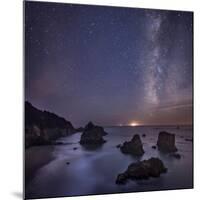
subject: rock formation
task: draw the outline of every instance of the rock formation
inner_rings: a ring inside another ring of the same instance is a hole
[[[52,144],[52,141],[60,137],[69,135],[70,134],[75,132],[75,130],[71,123],[63,118],[56,115],[56,114],[46,111],[42,111],[34,107],[31,103],[27,102],[25,102],[25,146],[28,147],[36,145],[39,145]]]
[[[186,138],[185,141],[193,142],[193,139],[191,138]]]
[[[120,149],[122,152],[122,153],[135,155],[136,156],[140,156],[144,154],[143,146],[139,135],[137,134],[135,135],[134,135],[131,141],[127,142],[127,141],[123,143],[123,144],[120,148]]]
[[[146,137],[146,134],[142,134],[142,137]]]
[[[160,159],[156,158],[150,158],[149,160],[145,160],[135,163],[130,164],[127,169],[124,173],[119,174],[116,180],[116,184],[125,184],[128,179],[134,180],[143,179],[147,179],[150,177],[159,177],[161,173],[166,173],[167,171],[167,170],[163,163]]]
[[[89,122],[85,127],[83,132],[81,136],[80,143],[80,144],[85,145],[97,145],[102,144],[106,141],[102,137],[108,134],[104,131],[103,127],[97,126],[95,125],[91,122]]]
[[[120,148],[121,146],[121,144],[116,145],[116,148]]]
[[[177,149],[175,145],[175,134],[173,134],[163,131],[164,132],[160,132],[159,134],[157,143],[158,149],[159,150],[166,153],[175,152],[177,151]]]
[[[80,127],[76,129],[76,132],[83,132],[84,130],[84,128],[82,127]]]
[[[156,146],[154,145],[153,144],[152,149],[156,149]]]
[[[177,159],[181,159],[181,155],[178,153],[173,153],[171,154],[170,155],[170,156]]]

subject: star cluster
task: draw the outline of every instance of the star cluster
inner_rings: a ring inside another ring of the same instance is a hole
[[[156,10],[125,8],[53,3],[32,2],[28,1],[25,6],[25,98],[39,108],[52,111],[63,116],[77,126],[83,125],[91,120],[101,125],[112,125],[127,124],[134,120],[138,121],[142,124],[192,124],[192,106],[193,40],[193,14],[189,12]]]

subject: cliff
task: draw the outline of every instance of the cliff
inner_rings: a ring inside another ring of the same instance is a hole
[[[51,144],[53,140],[63,136],[66,136],[75,132],[75,130],[73,126],[70,122],[59,116],[53,113],[46,111],[42,111],[36,108],[30,103],[26,101],[25,104],[25,146],[28,147],[35,145],[40,145]]]

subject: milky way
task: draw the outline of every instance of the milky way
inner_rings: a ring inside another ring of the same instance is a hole
[[[193,69],[193,12],[136,9],[98,6],[90,6],[67,4],[32,2],[25,2],[25,9],[25,98],[38,108],[51,111],[63,116],[77,126],[81,126],[91,120],[102,125],[110,125],[129,124],[134,121],[144,124],[192,124],[192,93],[193,81],[192,77]]]
[[[146,16],[148,17],[147,24],[147,39],[149,35],[147,42],[149,45],[145,56],[146,60],[142,65],[145,69],[146,73],[144,73],[144,85],[146,97],[146,104],[150,107],[152,106],[153,111],[150,112],[151,116],[154,111],[158,116],[165,111],[164,116],[169,115],[168,111],[170,111],[174,121],[173,114],[178,118],[177,113],[181,112],[180,113],[184,112],[185,117],[188,117],[186,121],[191,118],[192,102],[192,42],[190,37],[183,41],[182,35],[178,39],[175,34],[171,39],[167,34],[174,33],[178,29],[178,31],[185,31],[183,25],[177,22],[177,27],[174,26],[170,27],[170,13],[168,12],[147,11]],[[186,48],[190,48],[190,52],[186,60],[184,56],[187,50]],[[188,25],[188,32],[192,32],[192,23]],[[183,13],[177,13],[177,18],[181,20]],[[167,35],[168,37],[167,43],[163,42],[166,38]],[[191,45],[187,46],[188,39],[190,39],[190,44]],[[182,87],[183,83],[186,87],[184,88]],[[168,109],[166,110],[166,104]]]

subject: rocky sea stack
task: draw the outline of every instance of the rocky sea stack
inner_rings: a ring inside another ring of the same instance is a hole
[[[103,127],[97,126],[95,125],[91,122],[89,122],[85,127],[83,132],[81,136],[80,143],[82,145],[97,145],[102,144],[106,142],[103,137],[104,136],[108,134],[104,131]]]
[[[143,146],[139,135],[137,134],[135,135],[134,135],[131,141],[127,142],[127,141],[123,143],[123,144],[120,148],[121,152],[127,154],[131,154],[137,156],[142,156],[144,153]]]
[[[157,143],[158,149],[159,150],[165,153],[176,152],[177,150],[177,149],[175,145],[175,134],[173,134],[163,131],[164,132],[160,132],[159,134]]]
[[[151,177],[159,177],[161,173],[165,173],[167,172],[167,168],[166,168],[161,160],[157,158],[153,158],[153,157],[148,160],[144,160],[140,162],[130,164],[127,169],[124,173],[119,174],[116,180],[116,184],[125,184],[128,179],[135,180],[143,179],[147,179]]]

